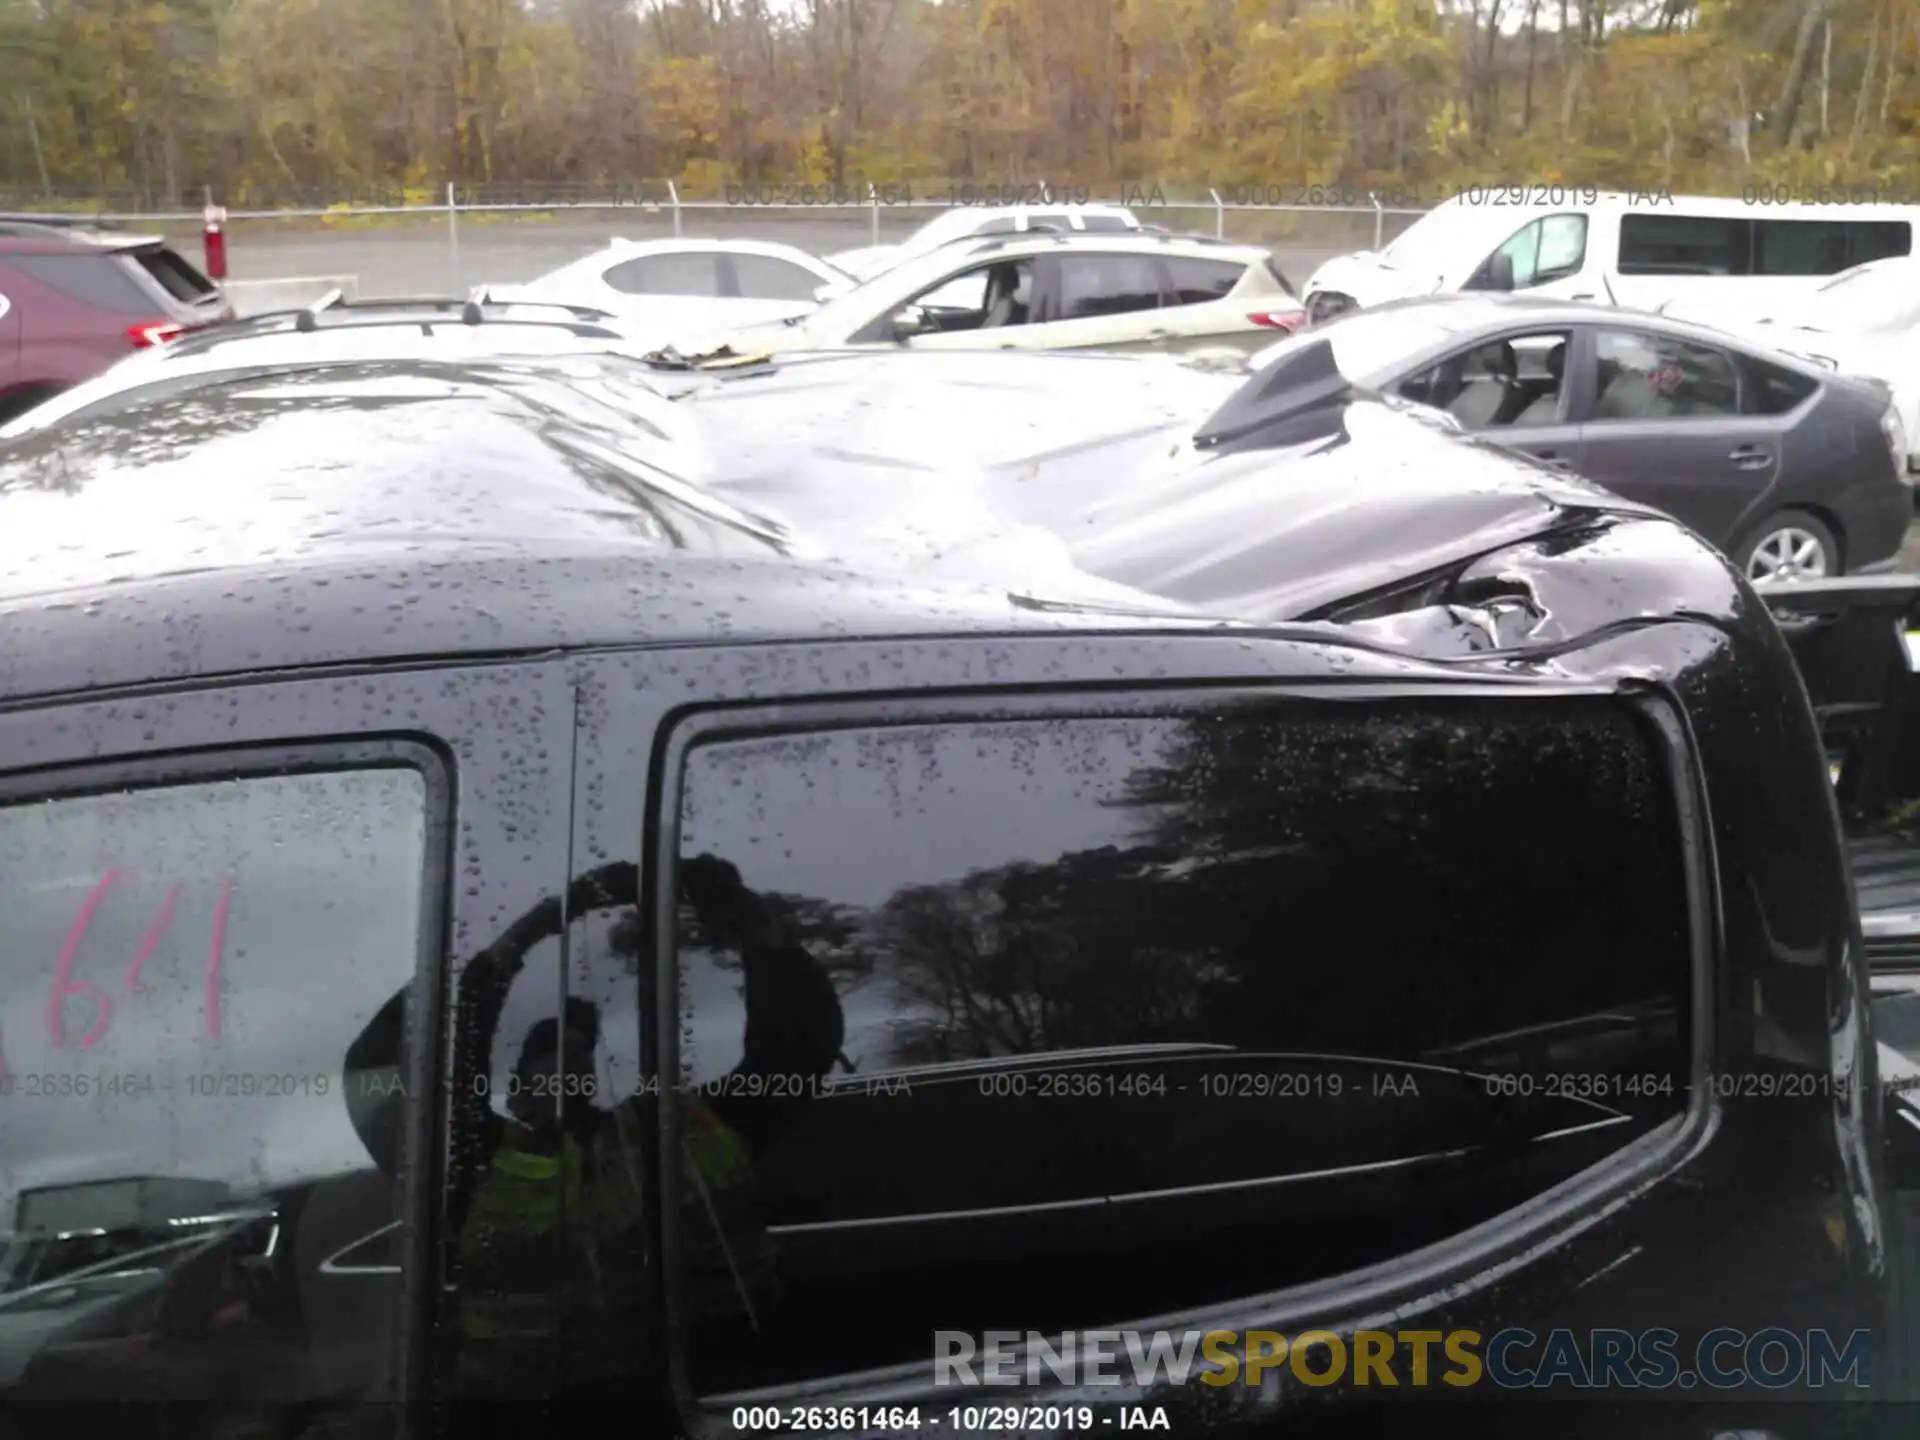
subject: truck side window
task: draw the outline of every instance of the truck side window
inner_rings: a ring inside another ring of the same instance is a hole
[[[428,789],[419,770],[395,767],[221,779],[45,798],[0,806],[0,889],[6,893],[9,944],[0,955],[0,1097],[6,1133],[0,1152],[0,1316],[34,1317],[13,1396],[27,1401],[114,1398],[153,1406],[226,1405],[237,1422],[269,1420],[291,1403],[376,1404],[392,1399],[394,1326],[402,1283],[397,1189],[377,1168],[358,1126],[387,1102],[395,1078],[348,1074],[343,1059],[362,1026],[413,977],[421,950]]]
[[[1678,827],[1651,734],[1608,703],[1343,702],[1340,714],[1256,704],[1157,714],[880,725],[695,742],[680,779],[681,883],[726,861],[730,884],[755,897],[730,927],[682,915],[676,956],[678,1014],[663,1017],[662,1045],[677,1045],[679,1094],[700,1097],[757,1188],[761,1229],[726,1242],[778,1274],[728,1309],[726,1269],[679,1288],[698,1392],[710,1395],[926,1358],[932,1332],[991,1328],[1005,1315],[1048,1335],[1230,1301],[1391,1261],[1510,1210],[1684,1112],[1692,957]],[[1581,826],[1564,825],[1557,796],[1586,796]],[[878,1325],[822,1324],[827,1314],[888,1316]],[[1592,1076],[1573,1089],[1545,1080],[1546,1071]]]

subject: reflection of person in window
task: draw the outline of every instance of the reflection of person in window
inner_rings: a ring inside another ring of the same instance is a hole
[[[646,1304],[639,1278],[646,1196],[641,1167],[642,1095],[610,1105],[591,1093],[601,1021],[596,1006],[570,999],[562,1023],[547,1019],[530,1029],[517,1061],[504,1118],[484,1098],[492,1048],[508,992],[535,944],[560,935],[567,917],[638,904],[638,871],[620,862],[575,879],[564,907],[556,895],[537,904],[468,964],[461,977],[455,1039],[454,1156],[447,1213],[466,1263],[461,1304],[463,1394],[545,1392],[562,1347],[574,1382],[617,1381],[643,1363]],[[777,1100],[722,1094],[710,1106],[677,1094],[686,1217],[680,1229],[691,1303],[699,1316],[759,1321],[774,1293],[770,1240],[756,1216],[751,1159],[805,1110],[811,1085],[787,1085]],[[842,1045],[843,1017],[830,981],[765,901],[746,888],[731,863],[701,855],[682,864],[682,892],[706,931],[740,951],[747,996],[743,1056],[733,1075],[819,1078],[829,1073]],[[349,1048],[345,1091],[358,1133],[389,1177],[397,1167],[400,1105],[367,1103],[383,1091],[367,1077],[398,1070],[406,996],[395,995]],[[572,1314],[564,1346],[556,1346],[556,1302]]]
[[[720,1085],[709,1106],[759,1153],[783,1133],[806,1107],[810,1083],[843,1062],[844,1016],[832,982],[778,912],[745,886],[739,871],[728,861],[702,855],[681,863],[682,891],[710,940],[740,954],[746,998],[742,1059],[731,1074],[737,1077],[788,1077],[777,1085]]]

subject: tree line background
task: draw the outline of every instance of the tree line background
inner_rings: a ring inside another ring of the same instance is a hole
[[[1816,184],[1919,184],[1920,14],[1912,0],[537,0],[0,0],[0,199],[197,206],[207,185],[227,205],[269,206],[436,196],[449,181],[472,191],[531,184],[601,196],[672,178],[689,197],[733,182],[1158,184],[1192,189],[1221,184],[1380,186],[1553,182],[1735,193],[1750,179]]]

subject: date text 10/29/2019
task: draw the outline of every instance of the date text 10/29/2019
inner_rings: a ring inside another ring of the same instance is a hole
[[[988,1404],[951,1406],[944,1411],[926,1411],[916,1406],[735,1406],[730,1416],[732,1428],[740,1434],[780,1435],[901,1433],[934,1430],[960,1435],[981,1434],[1000,1435],[1030,1431],[1051,1435],[1143,1430],[1166,1431],[1172,1429],[1164,1406],[1136,1405],[1097,1408],[1089,1406]]]

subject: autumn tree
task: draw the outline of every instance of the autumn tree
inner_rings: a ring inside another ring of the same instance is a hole
[[[430,196],[450,181],[469,190],[569,186],[584,195],[674,179],[688,195],[735,181],[804,181],[853,189],[870,182],[1164,186],[1188,191],[1225,183],[1427,186],[1467,180],[1554,181],[1736,193],[1745,182],[1903,183],[1920,148],[1920,8],[1900,0],[814,0],[89,0],[0,0],[0,190],[21,206],[53,199],[165,207],[197,204],[206,186],[231,205]]]

